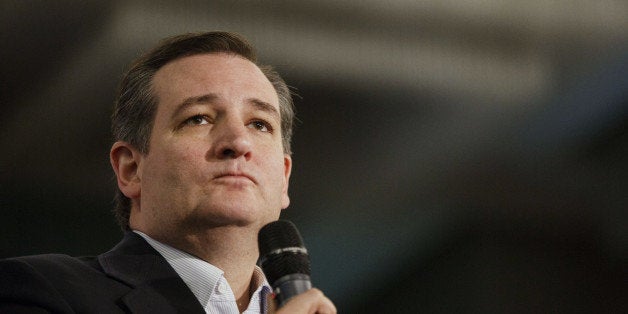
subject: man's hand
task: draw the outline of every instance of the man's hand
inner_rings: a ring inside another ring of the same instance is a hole
[[[269,305],[269,314],[336,314],[337,310],[331,300],[326,297],[319,289],[313,288],[292,298],[282,307],[279,309],[276,308],[276,301],[270,297],[268,301]]]

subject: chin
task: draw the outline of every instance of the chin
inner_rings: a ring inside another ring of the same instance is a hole
[[[245,226],[253,224],[261,219],[262,213],[256,209],[237,207],[221,206],[220,209],[216,209],[198,212],[194,217],[195,224],[200,224],[206,227],[212,227],[233,225],[238,226]]]

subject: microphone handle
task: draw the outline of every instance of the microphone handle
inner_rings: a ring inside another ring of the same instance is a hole
[[[290,274],[277,279],[275,283],[273,284],[274,292],[277,298],[278,303],[278,307],[282,307],[285,303],[293,297],[306,291],[312,288],[310,276],[303,274],[296,273],[294,274]]]

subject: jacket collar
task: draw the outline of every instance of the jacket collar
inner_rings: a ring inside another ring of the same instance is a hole
[[[122,297],[122,302],[134,313],[205,313],[203,308],[190,290],[164,258],[156,251],[140,236],[132,232],[127,232],[121,242],[111,250],[99,256],[98,259],[105,273],[110,276],[130,286],[132,290]]]

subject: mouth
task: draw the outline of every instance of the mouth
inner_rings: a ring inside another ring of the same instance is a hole
[[[216,179],[223,180],[244,181],[249,181],[255,184],[257,183],[255,179],[250,175],[249,174],[244,172],[235,171],[233,172],[228,172],[220,173],[213,178]]]

